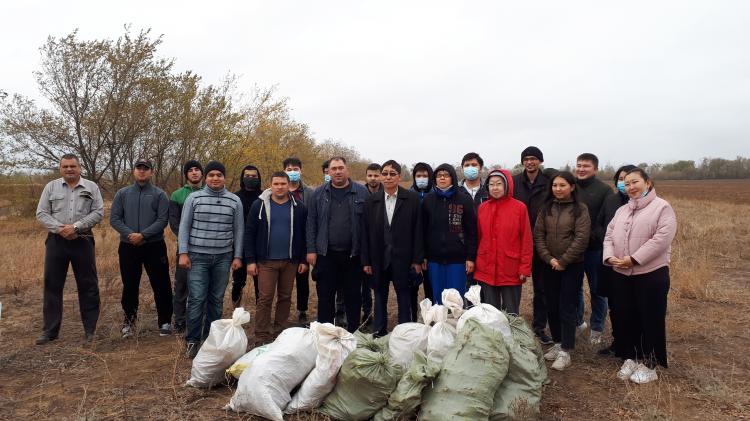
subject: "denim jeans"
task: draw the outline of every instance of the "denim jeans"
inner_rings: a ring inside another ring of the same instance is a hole
[[[604,332],[604,322],[606,318],[608,307],[607,298],[599,295],[597,290],[600,267],[603,265],[602,260],[603,250],[587,250],[584,255],[584,271],[589,284],[591,307],[590,329],[594,331]],[[584,301],[582,283],[578,293],[577,320],[577,326],[583,322],[584,312]],[[581,282],[583,279],[583,273],[581,273]]]
[[[192,266],[188,273],[187,337],[186,342],[199,342],[207,338],[211,323],[221,317],[222,313],[224,296],[228,281],[230,268],[233,258],[231,252],[215,255],[199,253],[189,253]]]

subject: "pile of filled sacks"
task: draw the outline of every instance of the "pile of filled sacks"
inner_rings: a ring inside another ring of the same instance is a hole
[[[237,389],[226,408],[281,421],[284,415],[307,411],[316,411],[337,420],[391,420],[416,418],[430,420],[476,419],[502,420],[533,417],[538,414],[543,385],[547,382],[547,373],[540,347],[523,319],[500,311],[491,305],[480,303],[480,286],[474,286],[465,294],[472,307],[464,309],[463,299],[456,290],[445,290],[442,295],[443,305],[433,305],[427,298],[419,304],[423,323],[398,324],[389,335],[378,338],[358,332],[354,334],[330,324],[312,323],[309,329],[296,327],[284,330],[273,343],[259,347],[226,363],[232,357],[212,357],[212,374],[188,381],[193,386],[212,386],[219,377],[230,376],[238,379]],[[201,365],[200,352],[194,361],[193,378],[196,373],[196,364]]]

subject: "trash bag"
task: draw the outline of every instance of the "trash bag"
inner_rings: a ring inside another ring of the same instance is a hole
[[[365,348],[375,352],[386,352],[388,349],[390,334],[380,337],[375,337],[371,334],[362,332],[358,330],[359,331],[355,331],[354,336],[357,342],[357,348]]]
[[[235,392],[229,403],[225,408],[240,412],[246,412],[276,421],[283,421],[283,411],[291,400],[290,392],[303,381],[314,367],[317,355],[314,343],[314,335],[309,329],[296,327],[292,327],[284,330],[273,343],[269,351],[257,357],[253,362],[241,375]]]
[[[220,383],[225,380],[225,370],[247,351],[247,337],[241,325],[250,321],[250,314],[239,306],[234,311],[231,319],[220,319],[211,323],[208,337],[199,350],[192,363],[191,378],[186,382],[186,386],[208,388]]]
[[[465,295],[466,299],[474,305],[463,313],[457,323],[457,329],[459,332],[468,319],[473,318],[477,319],[480,323],[485,324],[502,334],[506,340],[511,340],[512,337],[508,320],[505,314],[495,307],[489,304],[483,304],[480,297],[481,289],[481,285],[472,285]]]
[[[441,365],[444,358],[448,353],[452,347],[455,341],[456,331],[455,327],[448,323],[448,310],[445,306],[439,305],[433,305],[428,312],[428,318],[433,324],[429,332],[427,342],[427,357],[434,362]]]
[[[356,347],[357,342],[353,334],[342,328],[329,323],[324,324],[312,322],[310,328],[314,335],[317,356],[315,367],[306,378],[284,412],[290,414],[302,411],[308,411],[318,407],[335,386],[338,373],[346,358]]]
[[[325,400],[320,412],[334,419],[351,421],[368,420],[381,408],[386,405],[390,395],[396,387],[403,373],[401,366],[392,361],[387,352],[377,352],[362,346],[353,351],[346,359],[338,375],[336,385],[333,391]]]
[[[473,318],[469,318],[458,332],[453,348],[445,358],[440,372],[432,387],[425,389],[419,418],[429,420],[454,420],[458,419],[473,420],[487,419],[493,407],[495,391],[508,373],[509,355],[502,336],[486,325]]]
[[[440,371],[439,365],[431,361],[421,352],[416,352],[414,356],[414,361],[408,370],[400,380],[388,399],[387,405],[375,414],[374,421],[383,421],[405,419],[415,419],[416,411],[420,404],[423,389],[435,379]]]
[[[238,379],[244,370],[259,356],[266,352],[270,349],[270,344],[266,344],[255,348],[247,353],[241,357],[233,364],[226,370],[226,374],[235,378]]]
[[[458,320],[464,311],[464,301],[458,290],[451,288],[442,291],[441,297],[442,305],[446,307],[449,311],[448,323],[455,327]]]
[[[431,303],[429,299],[424,299],[420,304],[421,312],[424,323],[403,323],[396,326],[390,334],[390,338],[388,344],[388,350],[394,361],[406,369],[410,366],[416,351],[426,352],[431,320],[429,312],[431,307]]]
[[[535,419],[539,413],[543,385],[548,382],[548,376],[541,349],[525,321],[520,317],[508,315],[510,326],[514,341],[506,344],[510,358],[508,373],[495,394],[492,413],[490,415],[490,420],[497,421],[520,419]]]

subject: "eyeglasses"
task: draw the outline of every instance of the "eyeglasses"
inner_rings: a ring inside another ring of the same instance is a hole
[[[439,173],[434,177],[439,178],[451,178],[450,174],[444,173]]]
[[[394,178],[399,176],[400,175],[396,172],[383,172],[382,171],[381,176],[385,178],[390,177],[394,177]]]

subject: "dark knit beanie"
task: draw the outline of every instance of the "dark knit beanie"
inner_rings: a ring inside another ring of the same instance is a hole
[[[534,146],[530,146],[523,150],[521,154],[521,163],[525,157],[530,156],[536,157],[539,161],[544,162],[543,155],[542,151],[538,148]]]
[[[220,171],[225,177],[226,175],[226,171],[225,167],[221,162],[215,161],[209,161],[205,168],[205,172],[207,176],[209,172],[217,170],[218,171]]]
[[[200,162],[196,160],[189,160],[184,164],[183,169],[183,173],[186,178],[188,173],[190,169],[194,168],[198,168],[203,174],[203,168]]]

